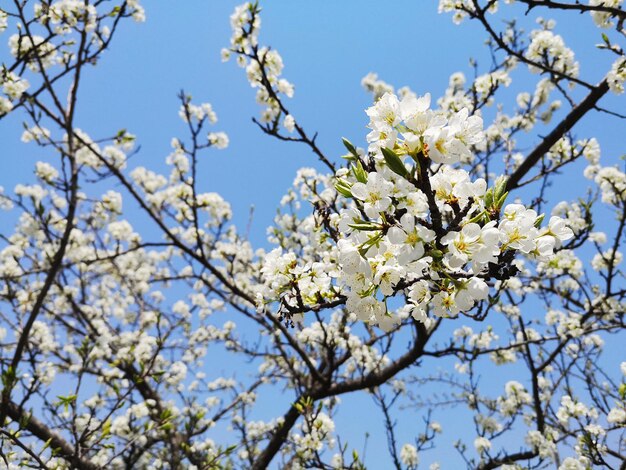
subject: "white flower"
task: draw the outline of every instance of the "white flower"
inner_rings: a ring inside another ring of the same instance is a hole
[[[8,17],[7,13],[2,10],[0,10],[0,33],[4,32],[7,28],[8,24]]]
[[[369,127],[374,130],[380,132],[388,132],[401,121],[400,108],[400,103],[397,97],[390,93],[385,93],[374,105],[366,110],[366,114],[370,117]]]
[[[418,453],[416,447],[410,444],[404,444],[400,452],[400,457],[403,464],[409,467],[416,467],[419,462],[419,458]]]
[[[572,228],[568,227],[565,220],[557,216],[550,217],[550,220],[547,229],[541,232],[540,236],[548,235],[557,238],[560,242],[570,240],[574,235]]]
[[[441,128],[430,128],[425,134],[425,141],[428,147],[428,155],[430,159],[436,163],[452,164],[460,161],[464,159],[468,159],[471,155],[470,151],[464,143],[454,135],[454,129],[447,127]]]
[[[599,253],[594,256],[591,262],[591,265],[594,270],[599,271],[608,269],[610,266],[614,267],[619,265],[623,260],[623,256],[621,252],[610,249],[602,253]]]
[[[208,140],[211,145],[218,149],[224,149],[228,147],[229,143],[229,139],[226,133],[222,132],[212,132],[208,134]]]
[[[431,95],[428,93],[418,98],[410,95],[402,99],[401,106],[402,117],[405,122],[406,126],[418,136],[422,136],[430,128],[442,128],[445,124],[445,118],[429,109],[431,102]]]
[[[591,11],[591,15],[595,24],[599,27],[604,28],[608,28],[613,25],[612,16],[610,12],[600,11]],[[589,0],[589,6],[600,6],[617,9],[621,9],[620,8],[624,0]]]
[[[288,115],[284,117],[283,125],[288,132],[292,133],[295,129],[295,120],[293,116],[292,115]]]
[[[474,446],[479,454],[482,454],[491,449],[491,441],[484,437],[477,437],[474,441]]]
[[[451,268],[460,268],[471,260],[478,266],[482,266],[489,262],[495,262],[500,252],[499,244],[500,240],[500,233],[495,227],[495,220],[482,227],[475,223],[469,223],[463,226],[460,232],[450,232],[442,238],[441,243],[449,248],[449,252],[446,255],[446,260]]]
[[[607,80],[610,88],[612,92],[616,94],[620,94],[624,92],[624,81],[626,81],[626,59],[620,56],[613,64],[610,71],[607,75]]]
[[[113,222],[108,225],[108,232],[112,235],[113,239],[123,241],[130,240],[134,233],[132,227],[128,221],[123,220],[119,221]]]
[[[398,209],[406,209],[408,213],[416,217],[421,218],[425,218],[428,214],[429,209],[426,195],[420,191],[411,191],[403,198],[401,200],[397,206]]]
[[[589,240],[600,245],[606,243],[607,241],[607,237],[605,233],[603,232],[593,232],[589,234]]]
[[[426,319],[426,308],[432,296],[431,295],[430,286],[428,282],[424,280],[416,281],[410,288],[409,293],[409,300],[414,306],[412,313],[413,318],[418,321],[424,322]]]
[[[451,203],[457,203],[461,206],[465,206],[470,197],[478,198],[484,195],[486,191],[486,183],[484,179],[480,178],[473,182],[470,179],[469,172],[459,169],[455,169],[449,166],[445,166],[431,178],[431,186],[435,193],[435,197],[442,202]]]
[[[488,298],[489,288],[485,281],[477,277],[473,277],[464,286],[468,291],[472,298],[476,300],[484,300]]]
[[[370,92],[373,96],[374,101],[378,100],[381,97],[386,93],[393,93],[394,89],[391,85],[379,79],[377,73],[369,72],[361,81],[361,85],[366,91]]]
[[[347,240],[343,239],[338,241],[339,255],[339,261],[346,274],[355,274],[362,271],[366,265],[366,263],[356,246]]]
[[[589,467],[578,460],[572,457],[566,457],[558,468],[558,470],[585,470]]]
[[[474,145],[484,141],[483,126],[483,121],[481,117],[476,115],[469,116],[469,111],[467,108],[463,108],[450,119],[449,126],[454,132],[456,138],[466,145]]]
[[[536,248],[535,240],[538,235],[538,230],[534,227],[537,217],[537,213],[531,209],[526,209],[522,204],[508,204],[503,211],[503,216],[498,227],[503,235],[503,242],[507,248],[511,248],[519,250],[525,253],[529,253]]]
[[[391,202],[390,195],[394,184],[386,180],[378,173],[369,173],[367,183],[362,183],[358,182],[353,185],[351,189],[352,194],[357,198],[365,202],[364,208],[367,215],[372,218],[376,218],[390,206]]]
[[[370,322],[376,324],[380,318],[384,315],[385,309],[384,304],[370,296],[362,298],[359,296],[351,295],[348,299],[346,305],[349,312],[355,313],[358,319],[366,322]]]
[[[399,254],[398,259],[403,265],[422,257],[424,253],[424,243],[432,242],[435,238],[435,232],[420,225],[415,223],[415,218],[411,215],[407,213],[402,216],[400,220],[400,227],[394,226],[388,230],[388,234],[389,240],[393,243],[402,245]]]
[[[46,69],[52,66],[56,62],[57,52],[54,44],[50,41],[38,35],[23,35],[13,34],[9,39],[9,46],[13,57],[24,58],[28,56],[26,62],[31,70],[35,72],[39,71],[40,63]],[[37,54],[28,53],[37,47]]]
[[[617,407],[611,409],[607,417],[607,422],[615,424],[626,424],[626,409]]]
[[[2,85],[2,89],[9,99],[14,100],[18,100],[29,87],[29,82],[25,79],[21,78],[13,72],[7,72],[0,75],[0,84]]]
[[[456,300],[456,296],[452,293],[445,291],[440,291],[434,295],[432,300],[433,308],[433,313],[439,317],[443,317],[456,316],[462,309],[457,305]]]
[[[36,162],[36,168],[35,172],[37,176],[41,179],[46,182],[51,182],[58,177],[59,173],[53,166],[45,162]]]
[[[602,192],[602,201],[606,203],[617,204],[626,194],[626,174],[615,167],[602,167],[597,173],[595,177],[595,182],[599,185]]]
[[[2,116],[8,113],[13,109],[13,105],[11,101],[4,97],[0,96],[0,116]]]
[[[545,30],[536,30],[531,32],[531,42],[526,52],[526,57],[532,61],[539,63],[551,69],[572,77],[578,77],[579,65],[575,60],[573,51],[566,46],[561,36],[555,34],[551,31]],[[544,71],[537,66],[529,65],[530,72],[539,73]]]

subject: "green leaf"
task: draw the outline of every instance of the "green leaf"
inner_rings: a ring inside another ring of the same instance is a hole
[[[11,366],[9,366],[6,371],[2,374],[2,379],[3,387],[8,389],[12,388],[14,383],[16,380],[16,374],[14,368]]]
[[[62,402],[60,403],[66,404],[64,403],[70,404],[74,402],[76,400],[77,396],[78,395],[71,395],[67,396],[57,396],[57,398]]]
[[[545,214],[542,214],[537,217],[537,218],[534,225],[536,229],[540,228],[541,225],[545,217]]]
[[[486,208],[491,208],[493,205],[494,197],[493,192],[494,192],[493,188],[488,189],[483,197],[484,203]]]
[[[481,221],[483,221],[486,223],[490,221],[489,213],[486,211],[482,211],[468,221],[468,223],[477,223]]]
[[[356,230],[363,231],[377,231],[382,229],[382,225],[371,222],[364,222],[362,223],[358,223],[348,224],[348,226]]]
[[[361,256],[365,256],[365,255],[370,248],[375,245],[378,245],[381,240],[382,240],[383,236],[382,232],[379,232],[359,246],[359,254],[360,252]],[[371,286],[374,287],[376,286]]]
[[[356,165],[352,166],[352,171],[354,175],[358,182],[365,183],[367,182],[367,173],[363,167],[360,161],[361,160],[356,160]]]
[[[353,156],[358,156],[358,153],[356,147],[347,139],[343,137],[342,136],[342,141],[344,145],[350,154],[355,155]]]
[[[49,438],[45,443],[43,448],[42,448],[40,452],[42,452],[48,448],[51,444],[52,442],[52,438]]]
[[[382,148],[381,150],[387,164],[389,168],[397,174],[406,178],[409,174],[404,164],[397,154],[393,150],[386,148]]]
[[[508,191],[504,192],[498,200],[497,203],[497,208],[499,211],[502,207],[509,193],[508,194]]]
[[[441,250],[435,249],[433,249],[428,252],[428,255],[437,260],[442,259],[444,254]]]
[[[350,185],[345,181],[343,180],[339,180],[334,186],[337,191],[345,197],[348,198],[352,198],[353,196],[350,189]]]
[[[507,178],[503,176],[496,180],[493,187],[488,189],[483,197],[485,207],[489,213],[498,213],[501,209],[508,195],[507,186]]]
[[[110,419],[107,419],[103,425],[102,430],[102,438],[105,438],[111,434],[111,427],[112,423]]]
[[[506,192],[507,183],[507,179],[505,176],[501,176],[496,180],[494,188],[494,199],[495,201],[499,201]]]

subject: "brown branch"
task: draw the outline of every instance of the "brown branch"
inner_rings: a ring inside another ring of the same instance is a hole
[[[427,330],[423,324],[415,322],[417,336],[411,349],[395,361],[386,367],[378,371],[374,371],[357,379],[349,380],[334,384],[318,384],[308,393],[301,394],[302,396],[318,400],[355,391],[367,389],[381,385],[403,370],[415,363],[423,353],[426,344],[434,330]],[[267,468],[284,443],[290,430],[296,422],[300,413],[292,406],[283,416],[282,423],[275,431],[267,446],[257,458],[251,468],[253,470],[261,470]]]
[[[14,444],[20,448],[26,453],[39,465],[42,470],[48,470],[49,468],[36,452],[27,445],[22,442],[16,435],[10,432],[0,429],[0,434],[4,435],[7,439],[11,440]]]
[[[265,58],[262,59],[259,55],[258,50],[258,46],[253,46],[253,54],[249,57],[258,63],[261,74],[261,78],[260,82],[266,90],[271,98],[275,101],[284,115],[290,115],[289,111],[284,104],[278,95],[278,94],[270,82],[265,67]],[[317,155],[319,160],[326,165],[329,170],[334,173],[336,170],[335,166],[324,154],[319,148],[316,143],[317,132],[312,138],[308,136],[303,128],[296,122],[294,125],[295,130],[300,137],[298,141],[304,143],[310,147],[313,153]]]
[[[66,219],[66,226],[60,242],[59,247],[55,253],[45,280],[43,285],[38,294],[32,309],[19,337],[14,354],[9,367],[3,374],[7,378],[2,393],[2,400],[0,406],[0,426],[3,426],[8,411],[7,408],[11,397],[11,393],[16,381],[18,367],[25,349],[27,345],[30,332],[38,316],[42,309],[44,302],[53,283],[62,266],[62,262],[68,247],[71,233],[74,227],[74,219],[78,202],[77,200],[78,184],[78,171],[73,158],[70,158],[72,171],[69,207]]]
[[[416,322],[417,336],[413,345],[407,352],[388,366],[378,371],[373,371],[368,374],[357,379],[348,380],[331,385],[327,392],[326,396],[333,396],[355,391],[379,386],[400,372],[414,363],[418,358],[422,356],[425,346],[433,331],[428,331],[424,325]]]
[[[501,458],[492,459],[487,462],[483,464],[478,466],[478,470],[492,470],[500,467],[505,464],[513,463],[522,460],[526,460],[531,459],[537,456],[537,451],[525,451],[514,454],[507,455]]]
[[[468,14],[470,17],[478,20],[496,43],[499,49],[501,49],[511,56],[515,57],[523,63],[537,68],[550,75],[559,79],[564,79],[582,86],[589,89],[594,89],[593,85],[571,75],[561,72],[539,62],[534,61],[525,56],[522,52],[516,50],[507,44],[504,40],[501,33],[496,32],[486,18],[485,13],[488,7],[482,8],[478,5],[478,0],[473,0],[474,10],[464,7],[459,9]]]
[[[572,4],[560,2],[552,0],[518,0],[522,3],[526,4],[529,11],[538,6],[545,7],[550,9],[571,10],[579,11],[580,13],[587,12],[599,12],[608,13],[613,16],[617,17],[621,19],[626,19],[626,11],[619,8],[611,7],[603,5],[594,5],[584,4],[577,2]]]
[[[519,187],[521,180],[553,146],[561,138],[589,111],[593,109],[598,101],[609,91],[608,81],[605,79],[591,90],[589,94],[576,106],[570,112],[542,141],[525,159],[522,163],[507,180],[507,190],[510,191]]]
[[[294,426],[300,414],[300,412],[292,405],[289,409],[283,416],[282,424],[275,430],[269,443],[260,455],[256,459],[251,467],[251,470],[263,470],[267,468],[273,458],[278,452],[286,440],[290,429]]]
[[[8,416],[15,422],[24,423],[24,427],[34,436],[44,442],[50,442],[49,447],[56,450],[59,454],[58,455],[69,462],[73,468],[89,470],[96,470],[100,468],[88,460],[78,456],[74,447],[61,436],[54,431],[50,429],[42,422],[32,415],[30,415],[24,410],[11,401],[6,407]]]

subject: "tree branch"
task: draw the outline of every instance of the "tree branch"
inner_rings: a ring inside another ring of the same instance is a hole
[[[507,190],[510,191],[519,187],[521,180],[553,146],[561,138],[589,111],[593,109],[598,101],[609,91],[608,81],[604,79],[575,107],[569,113],[542,141],[525,159],[522,163],[507,180]]]

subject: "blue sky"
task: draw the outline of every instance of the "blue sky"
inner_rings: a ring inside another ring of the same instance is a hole
[[[212,103],[220,119],[214,129],[227,131],[232,142],[228,150],[206,153],[202,176],[207,187],[222,194],[233,206],[237,220],[246,222],[251,204],[255,205],[255,217],[252,234],[260,234],[272,219],[275,206],[301,166],[318,166],[314,156],[302,145],[277,142],[264,136],[251,121],[259,109],[243,72],[234,62],[221,64],[219,50],[228,44],[230,33],[228,17],[238,2],[186,0],[173,7],[154,0],[146,0],[147,20],[145,24],[124,23],[116,40],[98,65],[85,73],[77,122],[92,136],[112,135],[123,127],[137,135],[141,150],[134,164],[160,167],[169,151],[169,141],[173,136],[185,137],[185,130],[177,115],[179,90],[183,89],[198,101]],[[263,3],[261,42],[278,49],[285,62],[284,76],[296,85],[295,97],[287,103],[291,112],[310,133],[319,132],[319,145],[330,157],[343,153],[340,137],[345,136],[364,146],[367,120],[363,111],[370,103],[370,97],[360,87],[360,79],[370,71],[378,72],[381,78],[398,87],[408,85],[419,94],[430,92],[435,99],[444,92],[451,72],[462,71],[471,76],[468,60],[471,55],[486,69],[490,59],[484,43],[485,35],[477,24],[470,21],[456,27],[448,14],[437,15],[437,2],[397,1],[392,9],[378,1],[342,2],[324,0],[313,3],[275,1]],[[0,186],[11,187],[17,180],[30,179],[34,162],[42,156],[34,147],[20,144],[21,115],[7,119],[0,131],[7,157],[0,162]],[[582,56],[582,75],[595,82],[610,63],[607,53],[599,54],[592,47],[602,39],[587,16],[560,31]],[[605,154],[614,157],[619,150],[614,129],[594,126],[593,117],[586,119],[581,128],[599,137]],[[535,88],[524,79],[503,94],[512,103],[516,92]],[[588,35],[580,34],[578,23],[587,28]],[[232,184],[233,175],[237,176],[237,185]]]
[[[185,128],[179,118],[177,93],[182,89],[193,96],[195,102],[211,102],[220,119],[213,129],[228,132],[231,143],[227,150],[206,152],[202,159],[199,176],[203,190],[216,191],[232,204],[239,227],[246,225],[251,204],[256,208],[250,239],[259,246],[265,245],[265,229],[271,222],[280,199],[290,185],[297,169],[305,165],[321,168],[310,151],[302,145],[277,142],[262,134],[250,120],[260,111],[242,70],[233,62],[221,64],[220,49],[228,44],[230,35],[229,16],[237,2],[196,0],[174,1],[145,0],[147,19],[145,24],[126,23],[98,66],[85,74],[77,120],[79,126],[94,137],[113,135],[123,127],[137,136],[141,149],[131,164],[163,169],[172,136],[186,138]],[[297,86],[294,98],[286,104],[309,133],[319,132],[319,145],[334,161],[344,152],[340,137],[344,136],[363,147],[367,121],[364,110],[372,100],[360,87],[360,79],[372,70],[396,87],[408,85],[419,94],[431,92],[435,99],[443,93],[452,72],[463,71],[470,78],[469,56],[476,58],[484,71],[490,59],[481,27],[471,22],[455,27],[449,15],[437,15],[437,1],[402,0],[391,3],[371,0],[351,1],[322,0],[315,2],[269,0],[261,3],[263,9],[260,42],[278,49],[285,62],[284,76]],[[48,158],[37,147],[20,144],[21,122],[16,114],[0,125],[3,154],[0,163],[0,185],[9,188],[20,182],[31,180],[35,161]],[[602,40],[588,16],[560,21],[567,28],[558,30],[580,57],[582,76],[592,82],[599,81],[611,58],[593,47]],[[343,398],[347,409],[337,422],[355,438],[350,443],[360,449],[360,437],[366,428],[371,434],[368,456],[374,458],[372,468],[384,468],[384,444],[379,414],[361,412],[372,403],[364,394]],[[624,128],[622,122],[594,114],[586,118],[579,128],[578,137],[598,136],[602,146],[604,162],[618,161]],[[561,198],[579,196],[581,166],[576,168],[557,187]],[[510,107],[516,92],[535,88],[525,72],[519,72],[521,79],[502,95]],[[404,414],[405,429],[422,430],[419,414]],[[624,109],[624,99],[607,98],[614,110]],[[285,402],[277,409],[266,409],[269,417],[285,411]],[[443,450],[431,455],[444,463],[449,456]],[[462,424],[450,417],[443,427]],[[5,60],[7,49],[0,49],[0,62]],[[528,137],[529,150],[537,136]]]

